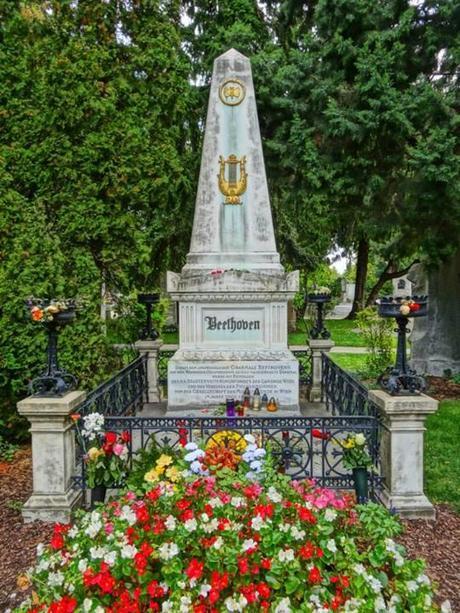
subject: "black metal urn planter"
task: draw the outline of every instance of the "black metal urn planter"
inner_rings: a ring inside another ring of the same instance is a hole
[[[36,299],[32,298],[26,301],[26,305],[29,310],[31,318],[34,322],[40,323],[45,329],[48,336],[47,359],[47,367],[41,375],[30,382],[28,391],[35,396],[48,397],[61,396],[76,388],[77,380],[75,376],[67,372],[59,367],[57,343],[59,329],[74,320],[76,315],[76,305],[75,300]]]
[[[393,395],[407,395],[418,394],[426,390],[426,382],[423,376],[417,374],[415,370],[409,368],[407,362],[407,352],[406,343],[407,325],[410,318],[426,316],[428,308],[428,296],[413,296],[404,298],[383,297],[377,301],[378,310],[380,317],[395,318],[397,325],[398,340],[397,345],[396,363],[378,378],[378,382],[382,389]]]
[[[153,327],[152,318],[152,314],[154,306],[159,303],[160,299],[160,294],[156,293],[150,294],[138,294],[137,300],[139,304],[143,304],[146,309],[146,325],[141,332],[141,340],[154,340],[158,339],[159,335],[158,331]]]
[[[327,288],[320,288],[317,290],[313,290],[307,294],[307,300],[308,302],[316,305],[316,320],[314,325],[310,331],[310,337],[313,339],[323,339],[325,340],[330,338],[330,333],[326,328],[324,324],[324,317],[323,313],[324,305],[332,300],[330,292]]]

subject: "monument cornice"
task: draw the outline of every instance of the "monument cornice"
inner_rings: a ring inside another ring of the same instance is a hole
[[[247,360],[264,360],[268,361],[291,360],[296,361],[296,359],[289,350],[273,350],[268,349],[252,350],[239,349],[227,350],[195,350],[179,349],[171,360],[212,361]]]
[[[235,292],[211,292],[207,293],[169,292],[169,296],[174,301],[204,303],[233,303],[237,302],[266,303],[275,302],[279,301],[284,302],[289,299],[293,299],[296,293],[295,291],[285,290],[287,291],[267,292],[253,292],[249,293]]]

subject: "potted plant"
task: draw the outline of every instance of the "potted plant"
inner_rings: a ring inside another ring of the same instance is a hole
[[[103,430],[104,416],[99,413],[92,413],[83,417],[83,427],[79,428],[80,415],[72,415],[75,425],[78,439],[84,454],[86,480],[91,490],[91,509],[98,502],[104,502],[107,488],[119,486],[126,480],[129,454],[130,433],[126,431],[119,433]]]
[[[348,434],[346,438],[342,440],[335,439],[343,450],[343,463],[344,467],[352,470],[357,503],[364,503],[368,501],[368,469],[373,466],[373,461],[368,450],[366,436],[362,433]]]

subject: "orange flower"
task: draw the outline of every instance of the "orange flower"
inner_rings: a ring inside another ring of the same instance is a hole
[[[24,574],[17,576],[17,586],[21,591],[25,591],[26,590],[30,587],[31,583],[28,577]]]
[[[44,314],[43,310],[36,306],[33,306],[31,310],[31,316],[34,321],[39,321],[43,318]]]
[[[81,415],[77,413],[75,414],[71,414],[70,417],[74,422],[77,422],[81,417]]]

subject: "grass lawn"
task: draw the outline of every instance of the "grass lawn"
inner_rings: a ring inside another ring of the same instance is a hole
[[[336,353],[330,353],[329,357],[342,368],[347,371],[357,376],[357,373],[365,371],[366,367],[366,354]]]
[[[435,414],[429,416],[426,422],[425,445],[425,456],[424,460],[425,468],[426,493],[431,502],[442,502],[449,503],[460,514],[460,450],[459,446],[460,436],[460,399],[442,401],[438,410]]]
[[[336,343],[337,346],[363,346],[363,341],[361,336],[357,330],[357,325],[355,321],[341,319],[343,320],[326,320],[326,328],[330,331],[332,340]],[[304,324],[301,321],[298,325],[298,330],[295,332],[289,333],[289,344],[306,344],[306,329]],[[306,322],[308,327],[312,326],[310,322]]]

